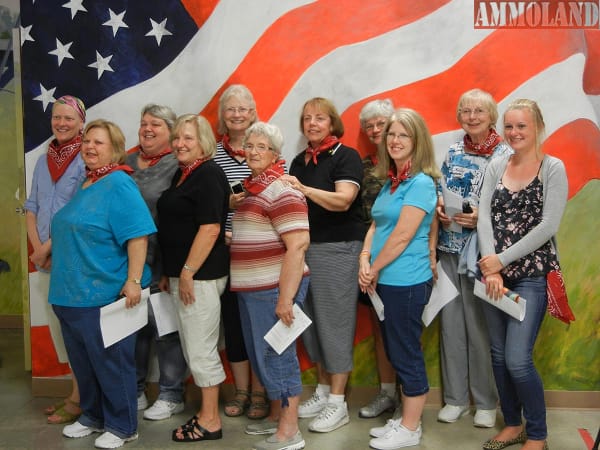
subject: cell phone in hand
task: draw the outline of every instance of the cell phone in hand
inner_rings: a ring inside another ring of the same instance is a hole
[[[462,206],[462,212],[466,214],[472,213],[473,211],[473,210],[468,200],[464,200]]]
[[[244,192],[244,188],[242,182],[240,181],[235,181],[237,182],[233,182],[230,186],[231,190],[232,193],[237,194],[242,193]]]

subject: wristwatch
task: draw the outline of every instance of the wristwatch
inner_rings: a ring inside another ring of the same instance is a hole
[[[137,278],[133,278],[128,281],[130,281],[138,285],[141,285],[141,279]]]

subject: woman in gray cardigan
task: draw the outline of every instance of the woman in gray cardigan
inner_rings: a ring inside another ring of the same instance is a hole
[[[533,347],[547,307],[546,276],[557,259],[553,238],[558,230],[567,199],[568,187],[566,172],[562,161],[541,152],[541,144],[545,126],[540,109],[534,101],[521,99],[510,104],[504,115],[504,137],[514,151],[513,155],[492,161],[488,167],[482,189],[477,230],[482,257],[479,262],[489,296],[499,300],[505,287],[514,291],[527,300],[526,313],[523,321],[517,321],[491,305],[484,304],[484,312],[489,329],[493,369],[506,428],[483,445],[484,449],[501,449],[516,443],[524,443],[523,450],[547,449],[546,412],[542,380],[534,366],[532,356]],[[526,420],[525,430],[522,424],[522,414]]]

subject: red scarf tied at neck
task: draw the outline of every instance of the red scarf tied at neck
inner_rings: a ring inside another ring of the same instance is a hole
[[[177,186],[181,185],[190,174],[201,165],[205,162],[211,158],[205,157],[204,158],[200,158],[188,165],[185,165],[180,163],[179,166],[182,172],[181,176],[177,184]]]
[[[237,156],[245,158],[246,156],[245,151],[242,149],[233,149],[230,143],[230,138],[226,133],[222,138],[222,143],[223,147],[229,155],[233,158]]]
[[[285,160],[281,159],[275,162],[263,172],[255,177],[249,176],[244,181],[244,187],[247,192],[252,195],[258,195],[273,182],[284,174],[284,170]]]
[[[317,166],[317,161],[318,155],[328,150],[340,141],[336,136],[330,135],[323,139],[317,148],[314,148],[309,145],[306,150],[306,154],[312,157],[313,163]]]
[[[400,171],[397,170],[396,166],[390,168],[388,173],[388,177],[391,181],[391,185],[390,192],[393,194],[399,185],[410,177],[411,175],[410,173],[412,165],[411,160],[408,160]]]
[[[487,137],[482,143],[478,144],[473,143],[471,138],[467,133],[464,137],[464,148],[466,153],[482,156],[488,157],[492,155],[496,146],[502,141],[501,136],[494,130],[496,129],[491,128]]]
[[[62,176],[80,151],[82,140],[81,133],[68,142],[60,145],[55,138],[49,145],[47,156],[47,161],[48,167],[52,181],[56,183]]]
[[[135,171],[128,165],[120,165],[116,163],[111,163],[96,169],[87,169],[86,174],[87,178],[93,183],[97,181],[101,178],[111,173],[116,171],[121,170],[130,175]]]
[[[150,156],[146,154],[142,148],[140,146],[140,150],[139,154],[142,160],[148,162],[149,167],[156,165],[163,157],[172,153],[172,152],[171,148],[168,148],[155,155]]]

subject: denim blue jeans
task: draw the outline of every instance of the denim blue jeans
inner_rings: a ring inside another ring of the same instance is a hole
[[[419,396],[427,393],[429,389],[421,341],[423,329],[423,323],[421,317],[425,306],[429,300],[434,282],[430,280],[426,282],[410,286],[394,286],[378,284],[377,289],[384,305],[385,320],[380,323],[384,340],[384,346],[389,360],[394,368],[401,383],[404,395],[411,397]]]
[[[121,438],[131,437],[137,430],[137,406],[135,361],[134,354],[136,337],[135,333],[104,349],[100,325],[100,307],[68,307],[53,305],[54,311],[60,321],[63,335],[71,366],[80,387],[80,406],[83,412],[78,421],[85,426],[103,429],[112,433]]]
[[[281,355],[277,354],[264,339],[265,335],[279,319],[275,314],[279,293],[279,288],[238,293],[242,329],[250,362],[266,389],[269,399],[274,400],[281,400],[283,408],[288,405],[288,398],[300,395],[302,391],[299,362],[297,356],[295,343],[291,344]],[[293,302],[301,306],[306,296],[309,283],[309,277],[303,277]]]
[[[484,312],[490,335],[492,365],[505,423],[508,426],[519,426],[522,422],[522,414],[526,420],[526,431],[528,438],[535,440],[543,440],[547,437],[546,414],[543,383],[533,363],[532,351],[547,308],[546,277],[523,278],[513,283],[505,282],[506,287],[516,292],[527,301],[525,318],[522,322],[513,318],[491,305],[484,303]]]
[[[181,345],[178,332],[170,333],[159,337],[152,304],[148,301],[148,324],[137,332],[137,336],[135,354],[137,378],[137,395],[141,395],[145,390],[151,353],[153,345],[158,359],[159,371],[159,390],[158,399],[178,403],[183,402],[184,380],[187,370],[187,366]]]

